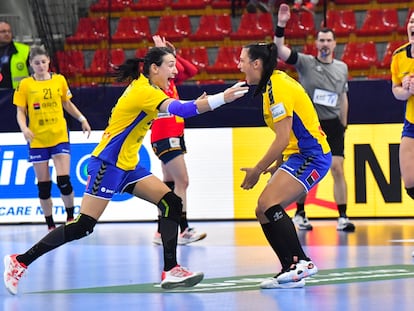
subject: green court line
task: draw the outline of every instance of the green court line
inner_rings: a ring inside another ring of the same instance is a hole
[[[107,286],[86,288],[32,292],[33,293],[68,293],[72,294],[77,293],[164,293],[215,293],[241,291],[260,290],[259,283],[264,280],[274,275],[265,273],[264,275],[258,275],[238,276],[218,278],[204,279],[201,283],[194,287],[188,288],[179,288],[171,290],[164,290],[158,284],[138,284],[111,286]],[[391,280],[410,278],[414,278],[414,265],[391,265],[387,266],[359,267],[338,269],[320,270],[317,275],[310,277],[306,279],[306,287],[311,286],[318,286],[332,284],[344,284],[361,282]],[[294,291],[299,289],[290,289]]]

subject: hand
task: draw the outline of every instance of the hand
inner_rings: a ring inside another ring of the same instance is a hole
[[[233,101],[237,99],[242,97],[248,92],[249,88],[248,86],[241,86],[246,84],[245,83],[243,80],[243,82],[239,82],[229,88],[224,91],[224,99],[226,103],[228,103]]]
[[[256,167],[252,168],[241,168],[241,171],[245,171],[246,173],[246,175],[241,185],[241,186],[244,190],[248,190],[253,188],[257,183],[262,172]]]
[[[87,120],[85,120],[87,119],[83,120],[81,124],[83,133],[87,132],[88,134],[87,133],[87,138],[89,138],[91,133],[91,128]]]
[[[204,92],[196,99],[198,100],[207,98],[207,94],[208,93]]]
[[[166,47],[167,45],[164,37],[162,37],[158,35],[155,35],[151,38],[153,38],[154,43],[156,47]]]
[[[24,128],[26,129],[22,130],[23,135],[25,139],[28,143],[31,143],[32,139],[33,141],[34,136],[33,132],[28,128]]]
[[[278,15],[277,25],[281,27],[285,27],[287,23],[290,18],[290,10],[289,5],[282,3],[279,8]]]

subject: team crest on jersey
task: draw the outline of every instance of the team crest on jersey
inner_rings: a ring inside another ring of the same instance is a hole
[[[40,108],[40,103],[33,103],[33,109],[35,110],[39,110]]]
[[[318,180],[319,180],[320,176],[320,174],[314,169],[308,176],[306,179],[306,180],[310,187],[311,186]]]

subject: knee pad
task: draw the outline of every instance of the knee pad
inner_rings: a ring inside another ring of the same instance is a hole
[[[51,191],[52,183],[51,181],[48,181],[44,182],[39,182],[37,183],[38,191],[38,197],[41,199],[46,200],[50,198],[51,196]]]
[[[93,229],[97,222],[95,219],[89,216],[84,214],[80,214],[74,221],[67,223],[64,227],[65,238],[65,242],[69,242],[70,241],[79,239],[84,237],[92,233]]]
[[[409,196],[413,199],[414,199],[414,187],[410,188],[406,188],[406,191]]]
[[[161,217],[168,218],[178,223],[180,222],[180,220],[182,212],[183,205],[182,204],[182,199],[175,194],[175,193],[171,191],[164,195],[164,196],[157,205],[161,212]]]
[[[281,219],[286,215],[287,217],[287,215],[282,206],[278,204],[271,207],[264,212],[265,215],[270,222],[276,222]]]
[[[73,192],[73,188],[70,181],[70,176],[68,175],[64,175],[60,176],[57,176],[57,185],[62,195],[69,195]]]

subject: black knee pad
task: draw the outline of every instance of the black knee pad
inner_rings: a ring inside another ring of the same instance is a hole
[[[270,222],[276,222],[281,219],[285,216],[287,216],[287,215],[282,206],[278,204],[276,205],[275,205],[266,210],[264,214]]]
[[[51,191],[52,183],[51,181],[48,181],[44,182],[38,182],[37,186],[38,188],[38,197],[41,199],[46,200],[50,198],[51,196]]]
[[[161,211],[161,217],[168,218],[178,223],[180,222],[182,211],[183,206],[181,198],[177,196],[174,192],[171,191],[164,195],[164,196],[157,205],[158,207]]]
[[[406,188],[406,191],[409,196],[414,199],[414,187],[410,188]]]
[[[60,176],[57,176],[57,185],[62,195],[69,195],[73,192],[73,188],[70,181],[70,176],[68,175],[64,175]]]
[[[80,214],[75,220],[66,224],[64,229],[65,237],[65,242],[69,242],[70,241],[79,239],[84,237],[92,233],[93,229],[97,222],[95,219],[89,216],[84,214]]]

